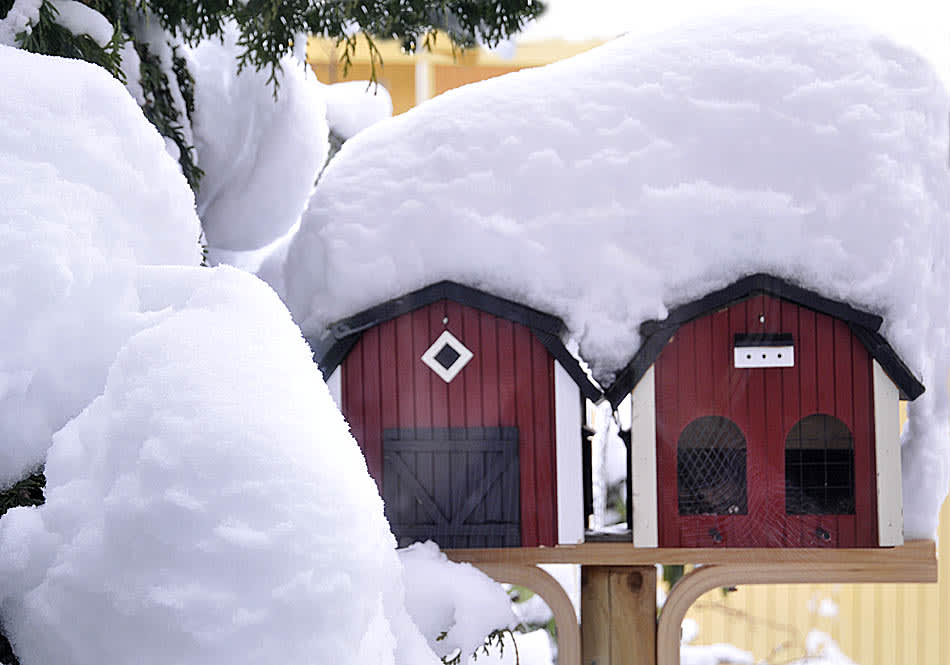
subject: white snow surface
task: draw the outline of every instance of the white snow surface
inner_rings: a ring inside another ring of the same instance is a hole
[[[0,521],[0,593],[5,628],[23,665],[71,663],[311,663],[317,653],[325,663],[436,663],[404,612],[399,564],[380,500],[360,452],[310,358],[309,349],[275,294],[258,280],[236,269],[165,268],[142,269],[136,287],[143,312],[150,312],[150,325],[127,340],[112,364],[103,394],[54,436],[46,466],[48,502],[38,509],[14,509]],[[412,658],[395,658],[401,648]]]
[[[387,89],[382,85],[368,81],[347,81],[321,87],[326,101],[326,116],[329,129],[347,141],[358,132],[381,120],[392,116],[393,106],[391,97]]]
[[[144,323],[128,281],[136,266],[144,264],[197,264],[200,260],[198,241],[200,229],[191,194],[174,161],[164,155],[164,142],[123,88],[102,69],[79,61],[33,55],[0,45],[0,177],[0,321],[4,321],[0,359],[0,486],[7,486],[43,461],[52,435],[102,391],[109,364],[125,338]]]
[[[257,278],[232,268],[198,269],[198,224],[191,192],[160,138],[122,86],[97,66],[0,47],[0,251],[2,258],[0,388],[0,471],[7,482],[45,460],[46,504],[10,510],[0,520],[0,620],[22,665],[130,664],[235,665],[265,662],[416,665],[439,663],[405,610],[400,564],[376,488],[297,327],[275,293]]]
[[[252,66],[237,74],[236,28],[232,25],[226,31],[224,41],[206,40],[192,51],[195,86],[195,111],[192,121],[199,166],[205,171],[198,193],[198,207],[208,242],[213,247],[228,250],[256,250],[279,238],[299,220],[318,174],[325,163],[329,148],[324,99],[321,91],[326,88],[292,56],[283,58],[276,103],[272,85],[267,82],[269,70],[255,71]]]
[[[495,629],[513,628],[518,622],[506,593],[500,585],[470,564],[450,562],[431,540],[398,550],[406,587],[405,606],[415,624],[425,637],[430,648],[440,657],[451,655],[457,650],[466,657],[484,644],[485,637]]]
[[[697,22],[656,35],[626,37],[572,59],[453,90],[353,137],[328,166],[289,247],[280,276],[267,269],[305,334],[319,335],[329,322],[441,279],[452,279],[561,316],[596,376],[607,384],[641,344],[637,324],[754,272],[764,271],[885,317],[882,333],[929,390],[911,406],[904,448],[905,536],[931,538],[948,484],[950,321],[945,288],[950,281],[950,189],[947,185],[947,93],[926,60],[873,33],[829,16],[792,14]]]

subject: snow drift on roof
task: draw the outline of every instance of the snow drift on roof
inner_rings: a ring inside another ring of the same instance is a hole
[[[946,494],[948,311],[944,289],[950,281],[948,213],[946,92],[925,59],[865,30],[828,18],[797,15],[697,23],[649,38],[627,37],[575,58],[454,90],[353,137],[326,170],[275,282],[306,334],[319,334],[329,322],[442,279],[455,280],[560,316],[603,384],[631,359],[640,343],[637,324],[749,274],[763,271],[884,316],[883,334],[929,389],[910,412],[914,438],[905,445],[906,466],[927,499],[919,511],[912,497],[905,507],[909,533],[928,533],[935,524],[935,501]]]

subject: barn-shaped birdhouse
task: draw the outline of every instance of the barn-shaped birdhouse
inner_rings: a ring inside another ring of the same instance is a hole
[[[329,327],[329,343],[311,342],[325,376],[367,460],[369,470],[379,486],[388,519],[400,546],[429,538],[445,549],[552,545],[582,541],[584,526],[582,435],[584,398],[600,399],[600,391],[560,340],[565,325],[556,317],[456,283],[441,282],[358,313]]]
[[[628,395],[632,396],[631,465],[633,544],[648,547],[870,547],[902,544],[902,502],[898,399],[914,399],[925,390],[878,332],[881,318],[768,275],[757,274],[673,310],[666,319],[641,325],[644,343],[606,395],[615,406]]]

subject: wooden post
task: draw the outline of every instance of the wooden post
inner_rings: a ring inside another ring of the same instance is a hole
[[[581,648],[583,665],[656,665],[656,568],[652,566],[581,566]]]

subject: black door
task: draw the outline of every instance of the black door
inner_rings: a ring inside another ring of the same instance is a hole
[[[516,547],[521,545],[517,427],[495,428],[386,429],[383,433],[383,497],[386,515],[400,547],[419,541],[434,540],[442,549],[500,547]]]

